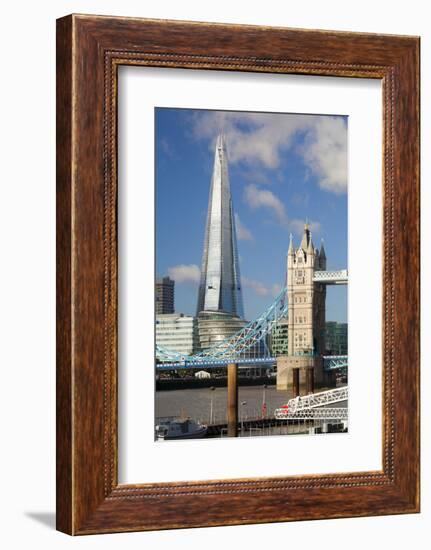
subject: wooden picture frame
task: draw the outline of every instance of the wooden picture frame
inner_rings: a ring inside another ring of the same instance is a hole
[[[57,528],[68,534],[83,534],[270,522],[419,512],[419,38],[415,37],[124,18],[72,15],[57,20]],[[200,482],[118,485],[117,468],[117,252],[116,215],[117,181],[117,67],[127,65],[330,76],[381,79],[383,86],[383,244],[383,430],[381,471]]]

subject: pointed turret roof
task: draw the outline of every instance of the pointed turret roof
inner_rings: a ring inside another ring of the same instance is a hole
[[[294,254],[293,240],[293,236],[291,232],[290,234],[289,244],[288,253],[289,254]]]
[[[314,245],[313,247],[311,232],[309,232],[309,239],[308,244],[307,253],[311,254],[314,253]]]
[[[301,248],[305,251],[307,251],[309,245],[310,239],[310,231],[309,227],[308,220],[307,220],[304,226],[304,231],[301,242],[300,247]]]
[[[321,258],[326,258],[326,256],[324,246],[324,242],[323,237],[321,240],[320,255]]]

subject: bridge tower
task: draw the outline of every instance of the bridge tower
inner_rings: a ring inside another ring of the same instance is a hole
[[[287,258],[287,284],[288,310],[288,355],[277,357],[277,389],[293,389],[295,393],[312,392],[315,384],[321,386],[330,383],[323,370],[323,361],[322,357],[325,351],[325,321],[326,285],[314,282],[314,272],[326,270],[326,255],[322,241],[320,250],[313,245],[309,224],[306,222],[300,246],[295,250],[291,234]]]

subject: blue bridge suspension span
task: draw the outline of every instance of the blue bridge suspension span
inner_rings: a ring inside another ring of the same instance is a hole
[[[256,319],[250,322],[233,335],[196,354],[189,356],[185,356],[177,352],[168,350],[156,344],[156,357],[159,362],[157,369],[168,369],[186,367],[194,368],[223,366],[231,362],[235,362],[241,365],[254,364],[275,364],[275,358],[270,355],[267,338],[278,321],[285,318],[288,310],[286,289],[284,288],[265,312]]]
[[[286,288],[283,288],[274,301],[258,318],[248,323],[240,330],[231,336],[194,355],[184,355],[179,352],[167,349],[156,344],[157,370],[169,370],[181,368],[197,369],[202,367],[209,368],[215,368],[225,366],[229,363],[236,362],[240,367],[255,366],[268,366],[275,365],[277,359],[270,352],[268,341],[272,331],[279,321],[287,318],[288,309]],[[347,271],[343,270],[336,272],[322,272],[317,282],[325,284],[347,284]],[[324,368],[328,370],[347,369],[347,356],[338,356],[324,356]]]

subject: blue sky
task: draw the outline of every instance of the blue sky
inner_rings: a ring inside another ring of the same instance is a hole
[[[199,110],[157,108],[155,112],[156,136],[156,268],[158,277],[168,274],[175,279],[175,309],[179,312],[195,314],[199,276],[216,136],[222,129],[226,137],[229,161],[229,177],[236,220],[245,313],[248,320],[258,316],[273,300],[285,281],[287,251],[290,232],[294,237],[294,243],[298,247],[306,217],[310,221],[313,241],[317,246],[324,239],[328,269],[347,268],[347,118],[342,116],[224,112]],[[326,320],[347,321],[347,287],[328,287]]]

